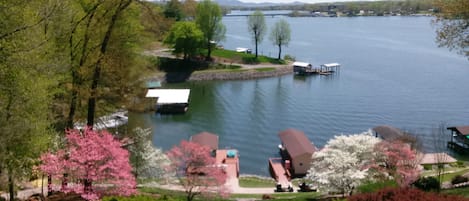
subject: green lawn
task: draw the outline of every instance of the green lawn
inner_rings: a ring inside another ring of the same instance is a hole
[[[285,64],[287,63],[283,60],[278,60],[278,59],[260,55],[256,59],[254,54],[242,53],[241,53],[231,50],[220,49],[216,49],[212,51],[212,56],[216,57],[225,58],[233,61],[234,62],[241,62],[247,64],[267,63],[276,64]]]
[[[254,188],[265,187],[271,187],[273,190],[275,187],[276,183],[274,179],[268,178],[250,177],[240,177],[239,179],[239,183],[240,187]]]
[[[274,193],[272,189],[272,194],[269,195],[274,198],[274,200],[278,201],[287,200],[310,201],[312,200],[320,197],[320,194],[315,192],[309,192],[299,193],[297,192],[293,193],[289,192],[279,193]],[[235,199],[244,198],[252,198],[260,200],[262,199],[262,195],[258,194],[234,194],[229,197]]]
[[[458,175],[462,175],[469,172],[469,168],[467,167],[463,168],[445,168],[445,171],[454,171],[456,172],[444,174],[442,180],[444,182],[452,181],[451,180],[451,179]],[[427,176],[431,175],[436,177],[435,172],[436,171],[430,171],[423,173],[422,176]]]

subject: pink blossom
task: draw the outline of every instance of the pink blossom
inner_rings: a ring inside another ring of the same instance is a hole
[[[97,200],[100,196],[109,194],[126,196],[136,193],[136,182],[134,177],[131,173],[132,169],[129,162],[129,152],[121,147],[121,143],[112,136],[109,132],[105,131],[98,132],[87,128],[83,131],[75,130],[68,130],[66,136],[68,144],[66,148],[58,151],[54,154],[49,152],[41,156],[42,164],[39,169],[51,175],[60,176],[67,172],[70,183],[65,190],[75,192],[81,194],[84,199],[91,200]]]
[[[223,170],[223,169],[215,166],[215,158],[211,156],[211,150],[209,147],[186,141],[181,141],[180,146],[175,146],[167,152],[168,157],[171,161],[170,169],[177,173],[175,174],[180,177],[179,182],[184,188],[187,195],[187,200],[192,200],[195,195],[202,194],[209,195],[213,192],[217,192],[221,195],[227,195],[228,192],[224,186],[227,176]]]

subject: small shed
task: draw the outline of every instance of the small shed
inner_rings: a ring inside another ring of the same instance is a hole
[[[282,143],[282,148],[287,154],[287,160],[291,160],[291,169],[292,174],[297,175],[305,175],[310,168],[312,160],[312,156],[316,149],[311,142],[302,131],[297,130],[293,129],[287,129],[287,130],[280,132],[279,136]]]
[[[218,144],[219,138],[217,135],[207,132],[202,132],[195,135],[191,136],[190,141],[201,145],[210,147],[212,151],[218,149]]]

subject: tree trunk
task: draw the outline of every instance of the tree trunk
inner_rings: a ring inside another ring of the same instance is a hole
[[[52,194],[52,177],[49,173],[47,178],[48,182],[47,187],[48,194],[47,194],[48,196]]]
[[[255,37],[255,58],[258,58],[258,37]]]
[[[281,53],[282,51],[281,44],[278,45],[279,49],[278,60],[282,59],[281,58]]]
[[[88,13],[89,16],[87,18],[85,33],[79,61],[78,66],[74,66],[74,62],[75,58],[74,53],[75,48],[73,43],[74,39],[74,35],[81,21],[77,22],[73,28],[69,38],[70,57],[70,61],[72,76],[72,94],[69,114],[66,125],[68,129],[73,129],[74,116],[75,116],[78,99],[78,93],[79,87],[84,83],[78,72],[80,68],[84,66],[87,57],[88,43],[90,39],[90,27],[93,19],[95,15],[96,10],[101,3],[97,3]]]
[[[12,201],[13,201],[15,196],[14,191],[14,181],[11,168],[9,168],[8,171],[8,182],[9,196],[9,200]]]
[[[107,50],[108,43],[109,43],[114,26],[116,22],[122,11],[128,7],[133,0],[126,0],[128,1],[121,0],[119,5],[112,17],[102,41],[100,49],[100,56],[97,62],[96,62],[92,80],[92,84],[90,89],[91,91],[91,95],[88,101],[88,106],[87,125],[92,128],[94,124],[95,113],[96,109],[97,89],[100,78],[101,68],[101,63],[104,56]]]
[[[76,110],[77,101],[78,97],[77,85],[75,80],[76,80],[74,73],[72,72],[73,81],[71,82],[73,83],[72,90],[72,95],[71,100],[69,113],[66,124],[66,128],[71,129],[75,128],[74,127],[73,122],[74,124],[74,118]]]
[[[207,44],[207,49],[208,51],[207,52],[206,61],[210,61],[211,59],[211,45],[209,40]]]

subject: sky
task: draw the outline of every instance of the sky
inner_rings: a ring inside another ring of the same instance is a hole
[[[315,3],[332,2],[343,2],[356,1],[360,1],[358,0],[238,0],[247,3],[262,3],[266,2],[277,3],[287,3],[298,2],[311,3]],[[374,0],[359,0],[362,1],[376,1]]]

